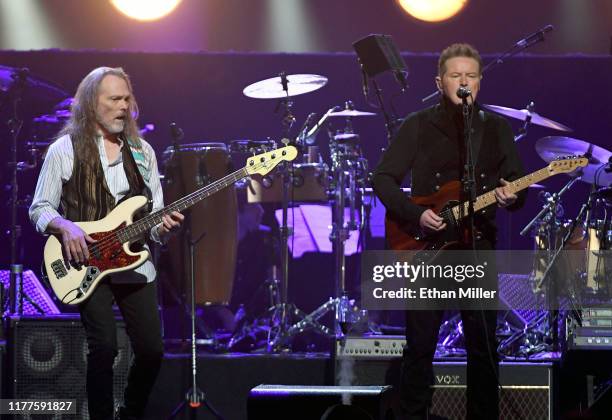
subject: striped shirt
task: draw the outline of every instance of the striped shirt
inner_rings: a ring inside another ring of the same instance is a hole
[[[54,219],[62,216],[58,211],[60,204],[63,184],[71,178],[74,164],[74,155],[71,138],[67,135],[60,138],[50,145],[41,169],[32,203],[29,209],[29,217],[39,233],[46,233],[48,224]],[[163,196],[155,153],[152,147],[145,141],[141,139],[142,149],[135,152],[135,161],[144,181],[151,191],[153,200],[153,212],[163,208]],[[106,153],[102,136],[96,138],[103,171],[108,187],[116,203],[129,193],[130,187],[125,173],[121,152],[114,162],[109,163]],[[149,252],[149,259],[135,270],[112,274],[113,283],[124,282],[150,282],[155,279],[156,271]],[[161,242],[157,231],[159,225],[152,228],[150,235],[151,239],[159,243]],[[121,149],[125,145],[121,141]]]

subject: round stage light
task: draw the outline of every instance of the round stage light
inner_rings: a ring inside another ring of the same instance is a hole
[[[467,0],[397,0],[399,4],[407,13],[420,20],[430,22],[439,22],[451,18],[461,11],[467,3]]]
[[[144,21],[150,21],[162,18],[172,12],[182,0],[110,0],[114,7],[122,13],[127,16],[134,19]]]

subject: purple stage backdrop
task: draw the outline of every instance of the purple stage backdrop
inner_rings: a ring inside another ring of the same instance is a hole
[[[184,142],[228,142],[235,139],[279,139],[281,115],[276,110],[276,100],[254,100],[241,95],[243,88],[252,82],[275,76],[280,72],[321,74],[329,78],[328,84],[318,91],[293,98],[297,123],[292,132],[296,134],[307,114],[313,112],[321,113],[350,99],[358,109],[379,112],[362,97],[361,76],[355,55],[347,53],[329,54],[161,53],[137,53],[88,51],[72,52],[48,50],[27,52],[0,51],[0,65],[29,68],[33,74],[57,83],[72,95],[80,79],[95,66],[122,66],[131,76],[141,111],[140,124],[153,123],[157,129],[146,137],[156,150],[160,160],[162,151],[171,144],[168,124],[175,121],[185,132]],[[612,149],[612,124],[610,100],[612,89],[612,56],[541,56],[525,55],[511,59],[487,73],[483,80],[479,102],[523,109],[529,101],[534,101],[538,113],[572,127],[575,131],[567,135],[592,142],[607,149]],[[391,77],[381,76],[381,84],[388,109],[393,105],[399,116],[421,108],[421,98],[433,91],[437,57],[431,54],[404,54],[410,70],[408,91],[402,95]],[[532,239],[519,237],[518,232],[539,209],[538,191],[532,191],[525,208],[511,217],[499,211],[500,246],[504,248],[530,248]],[[373,168],[387,142],[383,116],[375,116],[354,121],[354,130],[360,134],[362,150]],[[24,205],[19,217],[23,232],[21,260],[27,268],[38,269],[42,254],[43,238],[35,234],[27,219]],[[532,171],[546,165],[535,153],[534,145],[538,138],[563,133],[532,126],[527,137],[520,142],[519,149],[527,170]],[[578,184],[565,197],[565,217],[573,217],[589,191],[587,184]],[[29,120],[41,112],[30,107],[22,110],[26,122],[19,143],[19,160],[27,160],[24,143],[33,136]],[[0,109],[0,150],[6,163],[10,146],[5,121],[8,117],[8,107],[4,103]],[[19,175],[21,198],[33,193],[38,169]],[[544,183],[550,191],[557,191],[568,178],[558,176]],[[7,235],[2,242],[0,267],[9,263],[9,243]],[[327,133],[321,132],[316,140],[328,162]],[[9,207],[3,207],[2,233],[9,227]],[[6,168],[0,181],[4,187],[10,179]],[[335,130],[343,128],[343,121],[333,121]],[[8,193],[3,190],[3,203],[8,202]],[[331,255],[330,260],[328,278],[332,277]],[[518,129],[520,124],[513,122],[513,128]],[[493,58],[487,55],[485,62]]]

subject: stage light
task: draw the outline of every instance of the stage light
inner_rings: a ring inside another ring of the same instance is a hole
[[[183,0],[110,0],[114,7],[122,13],[131,18],[143,21],[150,21],[159,19],[171,13],[178,5]]]
[[[399,4],[407,13],[420,20],[431,22],[439,22],[451,18],[461,11],[467,3],[468,0],[397,0]]]

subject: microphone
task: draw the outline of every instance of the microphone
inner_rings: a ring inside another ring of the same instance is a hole
[[[468,98],[472,94],[471,90],[467,87],[462,87],[464,86],[460,87],[459,87],[456,93],[456,94],[459,98],[464,99]]]
[[[549,24],[532,34],[518,41],[515,45],[516,48],[525,48],[534,44],[540,42],[544,40],[544,34],[553,30],[554,26]]]
[[[323,126],[325,122],[331,113],[341,110],[339,106],[334,106],[327,111],[319,120],[315,125],[311,127],[309,131],[306,134],[304,140],[307,145],[311,145],[315,143],[316,137],[319,131]]]
[[[297,143],[300,144],[304,144],[308,140],[307,135],[309,127],[311,126],[315,119],[317,115],[316,113],[309,113],[297,137]],[[314,138],[313,141],[314,143]]]

